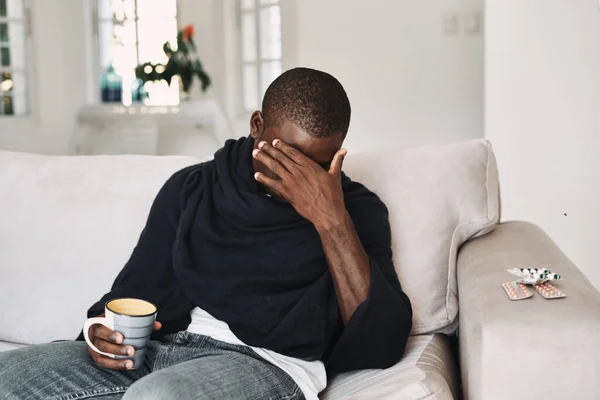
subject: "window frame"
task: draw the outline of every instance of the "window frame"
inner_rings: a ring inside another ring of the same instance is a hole
[[[33,116],[33,83],[32,65],[33,61],[32,50],[32,45],[31,0],[18,0],[21,5],[23,18],[0,17],[0,23],[6,23],[8,25],[15,22],[23,24],[23,41],[22,45],[23,57],[23,68],[16,68],[11,66],[5,67],[0,65],[0,73],[8,72],[12,74],[18,72],[24,74],[26,88],[24,92],[25,100],[25,112],[20,114],[0,114],[0,121],[4,121],[18,119],[27,119]],[[2,94],[2,97],[13,97],[13,105],[14,103],[14,95],[7,96]],[[11,41],[6,42],[10,45]]]
[[[283,71],[283,43],[281,43],[281,52],[279,58],[265,58],[261,57],[262,50],[261,45],[261,39],[262,27],[260,21],[260,11],[277,6],[281,17],[282,0],[276,0],[265,4],[261,4],[261,0],[252,0],[255,6],[251,9],[244,9],[242,0],[237,0],[236,5],[236,12],[238,32],[238,45],[237,54],[239,61],[239,70],[238,75],[239,77],[240,115],[250,115],[255,109],[247,109],[245,105],[245,84],[244,69],[246,66],[255,65],[257,73],[257,78],[255,83],[257,95],[256,103],[258,108],[260,108],[264,93],[262,93],[263,82],[262,65],[273,62],[279,62]],[[244,15],[253,15],[254,19],[256,44],[255,61],[244,61],[243,18]],[[280,35],[282,30],[280,26]]]
[[[106,21],[100,18],[99,9],[99,2],[103,0],[90,0],[91,11],[92,33],[92,55],[93,88],[94,92],[92,98],[93,104],[120,104],[127,107],[135,105],[135,103],[125,105],[123,102],[119,103],[103,103],[101,99],[100,78],[104,70],[101,64],[100,50],[101,46],[100,29],[100,23]],[[140,63],[140,48],[139,50],[140,41],[138,21],[145,18],[140,18],[138,14],[138,0],[135,0],[135,11],[136,37],[135,47],[136,49],[136,61],[139,66]],[[179,0],[175,0],[176,7],[175,16],[177,27],[177,31],[179,31],[179,21],[180,15]],[[162,105],[147,105],[160,107],[165,106],[173,106],[171,105]],[[182,101],[179,97],[177,104],[178,106]],[[174,79],[171,83],[179,81]]]

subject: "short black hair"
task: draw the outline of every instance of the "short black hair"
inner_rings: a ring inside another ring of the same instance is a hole
[[[349,127],[351,111],[350,103],[346,93],[340,82],[330,74],[310,68],[294,68],[283,73],[270,84],[264,96],[262,106],[265,128],[273,126],[279,126],[286,120],[292,121],[312,136],[319,138],[328,137],[340,134],[345,137]]]

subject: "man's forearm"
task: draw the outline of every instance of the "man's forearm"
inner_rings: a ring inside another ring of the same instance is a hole
[[[316,227],[319,234],[334,283],[340,309],[344,323],[347,323],[359,305],[367,299],[369,290],[371,273],[369,260],[357,234],[349,214],[344,210],[340,217],[331,219],[327,224]]]

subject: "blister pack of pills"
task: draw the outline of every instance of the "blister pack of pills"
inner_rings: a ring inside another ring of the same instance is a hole
[[[553,280],[560,280],[562,279],[560,275],[549,270],[545,268],[513,268],[506,270],[510,273],[518,277],[517,282],[534,285],[541,284],[548,281]]]
[[[543,297],[547,299],[552,299],[563,298],[567,295],[548,282],[538,285],[534,285],[534,290],[538,292]]]
[[[525,284],[514,281],[512,282],[506,282],[502,284],[502,288],[503,287],[510,300],[521,300],[529,298],[533,296],[533,293],[529,290]]]
[[[510,273],[520,278],[513,282],[506,282],[501,284],[510,300],[520,300],[532,297],[533,295],[528,286],[531,285],[533,289],[546,299],[552,299],[565,298],[566,294],[561,291],[549,282],[563,279],[560,275],[545,268],[514,268],[506,270]]]

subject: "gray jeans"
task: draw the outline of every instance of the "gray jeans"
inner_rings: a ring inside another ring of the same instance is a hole
[[[87,351],[85,342],[60,342],[41,345],[0,353],[0,400],[31,400],[35,399],[68,400],[98,398],[102,400],[169,399],[304,399],[302,391],[284,371],[261,358],[250,347],[227,344],[208,337],[187,332],[181,332],[169,336],[163,341],[150,341],[145,362],[139,369],[130,371],[117,371],[104,369],[95,365]]]

